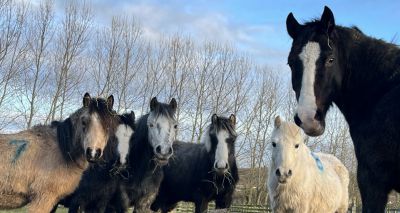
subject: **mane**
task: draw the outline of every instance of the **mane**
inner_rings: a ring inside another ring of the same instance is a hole
[[[129,151],[129,155],[128,159],[129,159],[130,168],[135,174],[133,178],[141,179],[151,167],[154,163],[152,159],[154,155],[152,148],[148,139],[148,130],[147,121],[149,114],[141,116],[137,122],[135,131],[130,141]]]
[[[174,119],[175,111],[169,105],[169,104],[159,102],[157,106],[154,110],[153,113],[155,113],[156,117],[161,116],[166,116],[166,117]]]
[[[107,102],[105,99],[101,98],[91,98],[91,100],[89,106],[88,105],[89,113],[91,114],[95,112],[97,112],[100,118],[102,125],[105,129],[105,131],[110,127],[115,127],[116,125],[116,123],[112,123],[116,120],[112,118],[118,115],[114,110],[110,109],[108,109]]]
[[[81,145],[74,138],[74,130],[72,122],[70,118],[65,119],[67,120],[61,121],[53,121],[50,126],[56,127],[57,131],[57,139],[58,145],[61,151],[63,158],[67,163],[68,164],[73,162],[75,163],[77,159],[81,156],[84,151]]]
[[[291,122],[285,121],[283,122],[282,122],[280,127],[279,128],[282,132],[282,134],[287,135],[293,138],[299,137],[303,138],[304,135],[303,134],[301,128],[300,128],[295,124]]]

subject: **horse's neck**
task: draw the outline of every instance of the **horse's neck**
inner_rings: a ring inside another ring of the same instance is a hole
[[[154,157],[154,153],[151,146],[147,136],[142,136],[142,137],[135,139],[133,147],[133,154],[132,165],[131,167],[135,170],[143,170],[142,172],[146,172],[144,170],[149,170],[154,169],[155,164],[154,163],[153,159]]]
[[[339,28],[339,35],[343,37],[339,39],[339,52],[342,52],[341,57],[343,64],[341,68],[344,71],[343,78],[341,95],[336,98],[335,102],[343,113],[350,124],[352,120],[364,119],[366,114],[370,113],[374,108],[374,104],[378,102],[386,93],[395,87],[400,85],[400,49],[394,45],[386,43],[380,40],[370,38],[346,28]]]

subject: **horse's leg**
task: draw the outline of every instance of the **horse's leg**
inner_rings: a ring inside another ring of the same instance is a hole
[[[135,207],[133,212],[136,213],[145,213],[154,212],[152,211],[151,211],[150,207],[154,199],[155,199],[156,193],[153,193],[153,194],[143,197],[136,202],[134,206]]]
[[[56,195],[52,194],[42,194],[41,197],[37,197],[37,198],[32,200],[27,207],[27,212],[30,213],[35,213],[42,212],[44,213],[51,212],[58,201],[56,197],[58,197]]]
[[[226,209],[230,208],[232,201],[232,197],[234,189],[233,188],[228,191],[224,193],[217,196],[215,201],[216,207],[216,209]]]
[[[390,191],[381,181],[372,174],[366,169],[359,166],[357,173],[357,178],[361,196],[362,202],[362,213],[382,213],[385,211],[385,207],[388,199],[388,194]]]
[[[161,209],[161,213],[166,213],[171,212],[176,208],[177,204],[178,203],[175,203],[171,204],[167,204],[162,206]]]
[[[195,202],[195,213],[206,213],[208,209],[208,201],[204,200],[206,199],[201,199],[201,201],[199,201]]]
[[[58,203],[57,203],[50,212],[51,213],[56,213],[56,211],[58,207]]]

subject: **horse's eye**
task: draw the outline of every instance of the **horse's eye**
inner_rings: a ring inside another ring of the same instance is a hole
[[[174,128],[177,129],[178,127],[177,123],[176,125],[175,123]]]
[[[328,59],[328,63],[330,63],[330,64],[334,62],[334,58],[333,57]]]
[[[296,144],[295,147],[296,149],[299,148],[299,144]]]
[[[275,147],[276,147],[276,143],[274,142],[272,142],[272,146]]]
[[[155,126],[151,123],[150,122],[149,127],[153,127]]]
[[[82,126],[84,126],[84,128],[87,124],[87,121],[85,119],[81,119],[83,120],[80,122],[82,122]]]

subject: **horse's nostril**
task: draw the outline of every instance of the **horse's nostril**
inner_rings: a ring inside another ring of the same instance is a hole
[[[86,151],[86,156],[88,159],[92,159],[91,158],[92,149],[91,148],[87,148]]]
[[[280,170],[278,168],[275,173],[279,178],[281,175]]]
[[[171,155],[173,152],[173,150],[171,146],[168,150],[168,154]]]
[[[225,164],[225,169],[228,169],[228,163]]]
[[[292,170],[289,170],[287,175],[288,177],[292,176]]]
[[[301,126],[302,122],[298,116],[297,112],[294,117],[294,122],[295,120],[296,125]]]
[[[102,153],[101,149],[97,148],[99,149],[96,149],[96,152],[94,158],[95,156],[95,159],[101,158],[100,157]]]
[[[156,153],[161,154],[161,146],[160,145],[156,147]]]
[[[321,110],[317,110],[315,115],[314,118],[315,120],[319,121],[323,120],[323,116]]]

